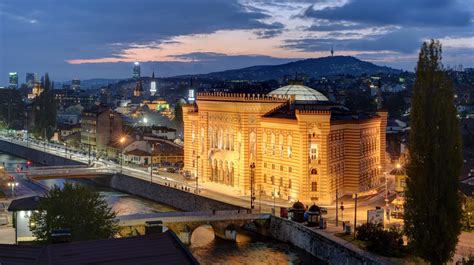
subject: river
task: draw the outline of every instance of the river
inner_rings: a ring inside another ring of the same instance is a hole
[[[204,233],[195,240],[195,244],[190,246],[190,250],[196,258],[202,264],[310,264],[323,264],[322,262],[311,255],[291,245],[277,241],[260,238],[256,236],[247,234],[240,237],[243,238],[239,243],[222,240],[218,238],[212,238]],[[152,201],[136,196],[117,191],[110,188],[98,185],[91,181],[85,180],[72,180],[57,179],[53,180],[41,180],[42,184],[49,186],[57,185],[61,186],[67,181],[78,183],[87,186],[100,193],[104,198],[112,209],[119,215],[141,214],[176,211],[173,207]],[[9,170],[14,170],[17,166],[21,167],[26,165],[26,160],[6,154],[0,154],[0,163],[3,161]]]

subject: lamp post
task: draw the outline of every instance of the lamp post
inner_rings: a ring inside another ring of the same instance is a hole
[[[255,163],[252,162],[250,165],[251,174],[250,177],[250,196],[251,194],[250,203],[250,209],[252,210],[254,209],[255,191],[254,183],[255,173]]]
[[[199,178],[199,160],[200,156],[198,154],[196,158],[197,162],[197,166],[196,177],[196,194],[199,194],[198,184]]]
[[[125,137],[123,137],[120,139],[121,149],[121,157],[120,161],[121,159],[120,163],[121,161],[120,168],[120,173],[122,173],[123,169],[123,151],[124,147]]]
[[[64,142],[65,152],[65,158],[67,158],[67,142]]]
[[[153,156],[154,146],[152,143],[151,151],[151,155],[150,159],[151,157],[150,166],[150,184],[154,183],[153,182]]]

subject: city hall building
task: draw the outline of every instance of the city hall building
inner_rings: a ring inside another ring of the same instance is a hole
[[[336,190],[340,195],[351,194],[369,189],[375,185],[384,169],[385,153],[385,134],[387,119],[387,112],[380,110],[373,112],[354,112],[341,105],[330,102],[323,94],[297,81],[266,94],[199,93],[194,103],[183,106],[184,132],[184,169],[192,175],[199,177],[199,181],[217,183],[221,185],[231,186],[244,194],[250,194],[252,183],[256,194],[275,195],[280,199],[308,202],[330,203],[336,198]]]

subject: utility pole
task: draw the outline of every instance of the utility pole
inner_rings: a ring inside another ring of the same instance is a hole
[[[357,214],[357,205],[358,195],[356,192],[354,198],[355,199],[354,216],[354,239],[356,236],[356,230]]]
[[[153,156],[154,146],[152,143],[151,151],[151,155],[150,170],[150,184],[154,183],[153,182]]]
[[[196,194],[199,194],[199,190],[198,186],[199,176],[198,177],[199,173],[199,160],[200,156],[198,154],[196,158],[197,162],[197,166],[196,177]]]
[[[255,192],[254,182],[255,174],[255,164],[253,161],[250,166],[251,171],[250,180],[250,195],[251,195],[250,206],[251,212],[254,208]]]
[[[46,152],[46,128],[42,129],[44,130],[44,143],[43,141],[44,147],[44,152]]]
[[[338,186],[336,186],[336,226],[338,226],[338,199],[339,195],[338,190]]]

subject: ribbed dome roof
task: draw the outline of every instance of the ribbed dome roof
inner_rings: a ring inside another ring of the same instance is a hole
[[[288,96],[294,95],[296,101],[329,101],[329,99],[321,93],[318,91],[306,86],[299,84],[289,84],[291,85],[284,86],[272,91],[267,95],[272,96],[279,96],[283,95]]]

